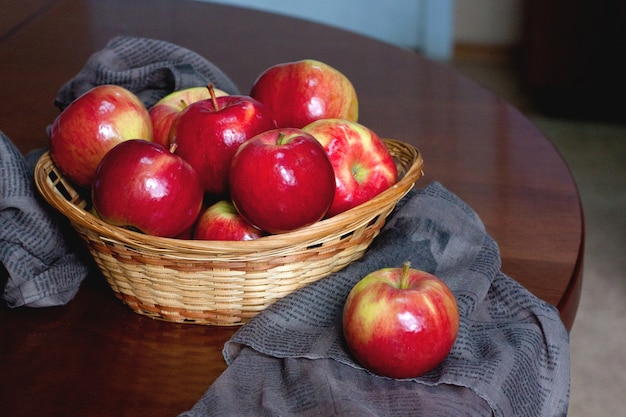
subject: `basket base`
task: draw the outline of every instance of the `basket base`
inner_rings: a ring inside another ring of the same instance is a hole
[[[231,310],[191,311],[184,309],[168,306],[148,305],[140,301],[137,297],[127,294],[115,293],[115,296],[136,313],[143,315],[156,320],[179,323],[218,326],[240,326],[244,324],[259,312],[245,312],[241,310]]]

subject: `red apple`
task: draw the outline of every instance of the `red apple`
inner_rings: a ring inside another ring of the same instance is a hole
[[[256,134],[275,128],[274,122],[266,108],[259,102],[247,96],[235,95],[229,95],[196,102],[191,104],[180,113],[172,126],[170,141],[176,148],[175,153],[185,159],[199,172],[205,192],[215,194],[224,194],[228,192],[228,174],[232,158],[240,145]]]
[[[119,144],[109,151],[102,160],[98,168],[92,190],[93,206],[101,219],[113,225],[131,228],[147,234],[165,237],[179,237],[194,224],[202,208],[203,192],[199,176],[193,167],[183,159],[162,146],[151,142],[140,140],[129,140]]]
[[[323,119],[311,123],[303,128],[320,142],[328,154],[334,169],[336,180],[336,188],[334,200],[327,214],[328,218],[368,201],[397,182],[398,177],[397,168],[393,157],[377,134],[370,129],[356,122],[339,119]]]
[[[181,111],[194,102],[211,98],[209,87],[203,87],[193,87],[181,90],[175,91],[162,98],[150,108],[149,113],[152,121],[153,129],[153,142],[160,144],[166,147],[169,147],[169,139],[170,129],[172,124]],[[218,97],[228,95],[224,90],[214,89],[215,96]]]
[[[284,128],[270,130],[257,135],[241,145],[233,158],[230,173],[230,188],[232,201],[242,217],[259,228],[273,234],[285,232],[315,223],[323,217],[330,206],[333,198],[335,186],[332,166],[322,146],[310,135],[298,128]]]
[[[49,142],[51,156],[55,164],[71,181],[80,186],[89,187],[93,182],[98,165],[105,154],[118,143],[130,139],[152,140],[153,134],[149,113],[145,106],[135,94],[125,88],[115,85],[101,85],[93,88],[74,100],[52,123]]]
[[[444,360],[450,351],[456,339],[459,326],[459,313],[454,295],[444,282],[432,274],[411,268],[407,262],[403,268],[384,268],[371,273],[366,276],[353,287],[346,300],[343,312],[343,332],[349,349],[359,364],[374,373],[393,378],[414,378],[432,370]]]
[[[278,64],[268,68],[260,74],[253,84],[250,95],[267,106],[275,119],[278,127],[295,127],[300,128],[315,120],[326,118],[340,118],[354,121],[358,121],[358,101],[356,91],[352,83],[343,73],[327,64],[316,60],[308,59],[299,61]]]
[[[263,236],[263,232],[252,225],[241,217],[231,202],[227,200],[221,200],[206,208],[200,215],[194,228],[193,239],[202,240],[253,240]]]

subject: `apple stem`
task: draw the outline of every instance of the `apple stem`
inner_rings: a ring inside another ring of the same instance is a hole
[[[405,261],[403,265],[401,280],[400,287],[401,289],[405,289],[408,288],[408,281],[410,266],[411,266],[410,261]]]
[[[282,145],[285,137],[284,131],[283,133],[282,131],[278,133],[278,138],[277,136],[276,142],[278,145]]]
[[[169,146],[169,152],[173,154],[176,150],[178,146],[176,142],[171,142]]]
[[[207,86],[207,87],[209,91],[211,98],[215,111],[219,110],[217,99],[214,89],[214,85],[212,83]]]

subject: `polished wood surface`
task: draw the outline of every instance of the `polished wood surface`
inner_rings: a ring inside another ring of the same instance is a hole
[[[13,0],[1,2],[20,12],[0,19],[0,92],[0,128],[24,152],[47,145],[45,129],[59,111],[51,104],[59,88],[80,70],[90,55],[103,47],[111,37],[120,34],[161,38],[194,50],[220,66],[246,93],[259,72],[275,63],[314,57],[337,67],[352,80],[359,93],[361,121],[382,135],[414,143],[424,154],[426,175],[418,186],[437,180],[473,207],[501,248],[504,272],[559,309],[567,327],[573,324],[580,294],[584,235],[583,217],[577,189],[568,168],[545,135],[513,107],[441,63],[432,62],[412,52],[329,27],[259,12],[184,0],[65,0],[20,2]],[[153,320],[136,314],[116,300],[99,273],[85,281],[75,299],[66,306],[37,310],[0,308],[0,359],[4,365],[0,382],[0,415],[15,416],[49,415],[78,416],[173,416],[193,406],[225,366],[221,353],[222,345],[236,329],[176,324]]]

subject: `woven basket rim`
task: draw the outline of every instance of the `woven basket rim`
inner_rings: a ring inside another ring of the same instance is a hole
[[[154,236],[145,234],[109,224],[65,198],[61,194],[55,187],[51,186],[46,167],[55,166],[48,150],[41,156],[35,167],[35,185],[47,202],[73,222],[98,233],[101,237],[111,239],[112,241],[157,252],[169,253],[176,252],[187,254],[194,253],[200,255],[209,251],[232,251],[243,253],[281,249],[291,244],[304,245],[312,245],[338,230],[338,226],[344,225],[347,231],[354,230],[377,215],[376,207],[388,205],[390,200],[398,200],[412,189],[415,183],[423,173],[423,160],[420,151],[412,145],[398,140],[385,138],[383,140],[388,147],[402,149],[412,161],[400,179],[394,185],[365,203],[346,211],[308,226],[284,233],[271,235],[248,241],[226,241],[192,240]],[[75,189],[72,183],[67,184]],[[372,213],[371,217],[366,215]]]

